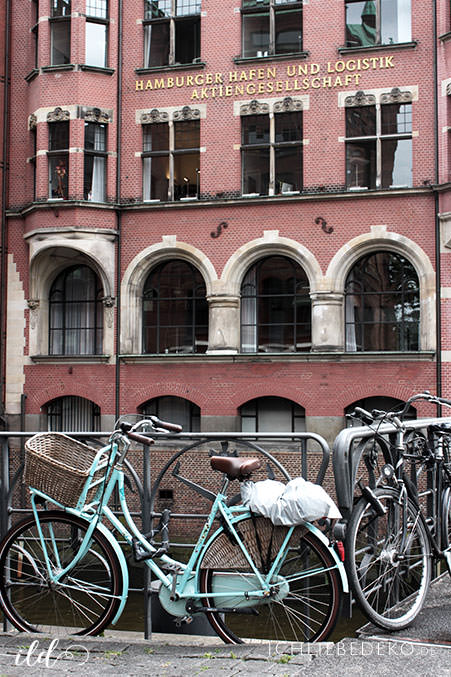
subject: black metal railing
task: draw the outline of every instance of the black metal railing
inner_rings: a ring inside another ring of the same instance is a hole
[[[178,531],[188,535],[196,529],[186,525],[204,522],[210,509],[204,501],[198,511],[196,502],[186,497],[186,486],[183,482],[183,477],[192,477],[195,482],[217,491],[220,485],[220,476],[211,470],[208,458],[213,455],[258,455],[262,457],[263,469],[256,474],[255,480],[268,478],[288,481],[292,477],[301,476],[318,484],[323,484],[329,467],[330,450],[326,440],[316,433],[182,433],[175,435],[155,434],[156,445],[129,452],[126,462],[126,487],[130,497],[132,516],[140,522],[143,533],[151,532],[154,520],[159,520],[163,507],[171,507],[171,525]],[[4,536],[14,519],[30,512],[27,489],[22,482],[25,440],[35,434],[31,432],[0,432],[1,465],[0,470],[0,538]],[[152,617],[151,606],[152,590],[149,569],[145,566],[142,587],[131,587],[130,591],[142,593],[144,598],[144,636],[149,639],[152,629]],[[70,436],[80,439],[94,446],[105,445],[108,435],[104,433],[71,433]],[[193,544],[177,538],[171,539],[170,546],[176,550],[190,548]],[[119,508],[118,496],[112,495],[112,507],[115,511]],[[232,491],[239,492],[238,483],[231,483]],[[328,484],[333,481],[329,475]]]

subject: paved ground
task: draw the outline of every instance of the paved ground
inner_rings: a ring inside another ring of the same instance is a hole
[[[416,621],[408,630],[396,634],[386,635],[372,626],[365,626],[359,638],[347,638],[337,643],[292,646],[269,643],[234,646],[221,644],[216,638],[182,635],[155,635],[147,642],[137,633],[107,632],[104,638],[71,638],[56,642],[42,636],[13,633],[0,633],[0,677],[15,675],[81,675],[85,677],[101,675],[187,677],[202,675],[217,677],[244,677],[248,675],[261,675],[321,677],[336,676],[345,677],[390,676],[415,677],[429,675],[436,677],[451,677],[451,578],[446,574],[432,585],[425,607]]]

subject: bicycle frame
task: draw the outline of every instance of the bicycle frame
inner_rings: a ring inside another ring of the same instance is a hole
[[[122,570],[122,588],[119,608],[111,623],[116,624],[122,613],[128,596],[128,571],[125,556],[116,538],[102,521],[104,517],[130,546],[136,539],[150,557],[143,561],[170,593],[169,597],[173,609],[169,612],[176,616],[187,616],[186,601],[207,598],[208,594],[199,592],[199,580],[202,558],[211,542],[224,528],[234,537],[258,583],[253,589],[243,589],[243,582],[238,591],[242,598],[239,607],[253,606],[260,600],[264,601],[271,593],[272,581],[282,566],[284,552],[295,527],[290,527],[268,574],[262,575],[240,537],[237,527],[240,521],[251,517],[250,511],[242,505],[228,506],[225,493],[228,483],[226,478],[221,491],[217,494],[208,517],[187,563],[180,562],[165,554],[158,555],[159,564],[151,557],[158,551],[138,529],[131,515],[126,501],[124,475],[122,463],[129,447],[119,452],[117,442],[113,440],[108,446],[101,449],[102,453],[110,451],[111,462],[104,487],[99,489],[93,502],[82,507],[69,508],[51,498],[44,493],[30,487],[32,511],[36,522],[50,582],[58,582],[70,571],[89,549],[91,537],[96,528],[102,532],[114,548]],[[75,556],[66,567],[53,572],[48,554],[49,545],[45,541],[40,525],[37,499],[43,499],[63,508],[66,512],[82,518],[90,524]],[[328,548],[339,571],[343,592],[348,594],[349,588],[344,566],[326,536],[311,523],[306,522],[305,527],[316,535]],[[125,519],[125,526],[107,505],[113,490],[117,486],[121,513]],[[312,573],[309,569],[308,574],[301,571],[289,578],[294,581]],[[215,597],[230,597],[231,589],[227,591],[215,593]],[[217,529],[212,528],[218,515],[224,524]],[[204,607],[200,606],[193,611],[202,611]],[[87,494],[85,489],[82,496]]]

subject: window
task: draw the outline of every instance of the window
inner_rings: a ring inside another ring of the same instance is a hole
[[[302,50],[302,8],[303,2],[295,0],[242,0],[242,57],[261,57],[271,55],[298,53]]]
[[[57,121],[49,123],[49,149],[48,153],[49,165],[49,195],[50,199],[67,199],[68,195],[69,161],[69,120],[65,121]]]
[[[366,254],[354,266],[348,276],[345,287],[345,312],[346,350],[350,352],[357,351],[419,351],[420,298],[418,277],[412,265],[401,255],[387,251]]]
[[[142,408],[142,413],[147,416],[151,415],[155,415],[162,420],[176,423],[182,426],[184,432],[200,432],[200,409],[198,406],[186,399],[173,396],[166,396],[154,399],[146,403]]]
[[[374,409],[381,411],[393,411],[400,412],[403,408],[406,402],[395,398],[383,396],[371,396],[354,402],[345,409],[345,415],[347,416],[353,412],[356,407],[360,407],[370,412]],[[417,418],[417,410],[411,405],[405,415],[405,419],[409,420],[413,420]],[[358,419],[349,418],[347,421],[347,426],[352,427],[361,426],[362,422]]]
[[[70,432],[96,432],[100,430],[100,408],[93,402],[87,399],[76,396],[66,396],[54,400],[47,404],[47,428],[49,431]]]
[[[251,432],[303,432],[306,430],[305,421],[305,409],[288,399],[277,397],[262,397],[250,401],[242,405],[239,410],[241,419],[241,431],[246,433]]]
[[[200,60],[200,22],[201,0],[145,0],[144,7],[144,67],[148,68],[169,65],[193,63]]]
[[[92,66],[107,67],[107,48],[108,26],[108,0],[87,0],[86,5],[86,42],[85,63]]]
[[[59,274],[51,288],[49,298],[49,355],[72,355],[101,354],[102,350],[103,326],[103,292],[97,276],[89,267],[83,265],[70,268]]]
[[[411,42],[411,0],[346,0],[345,4],[346,10],[346,47],[363,47],[381,44],[383,45],[407,42]]]
[[[200,120],[185,120],[167,123],[163,122],[143,125],[143,200],[184,200],[195,199],[199,197],[200,163]]]
[[[51,0],[51,16],[50,20],[51,42],[51,65],[60,65],[70,63],[70,50],[71,42],[70,38],[71,26],[71,0]]]
[[[375,103],[375,96],[362,97],[350,97],[356,105],[346,108],[346,176],[348,189],[383,188],[408,187],[412,186],[412,105],[410,101],[395,101],[399,94],[383,96],[386,103]],[[359,98],[364,104],[359,106]]]
[[[155,268],[146,280],[143,291],[143,353],[204,353],[208,345],[208,308],[205,283],[199,271],[186,261],[176,260],[162,263]]]
[[[106,175],[106,133],[107,125],[94,122],[85,122],[85,152],[84,175],[84,199],[92,201],[105,202]]]
[[[32,0],[32,12],[33,22],[32,26],[31,31],[33,38],[33,56],[34,68],[38,68],[38,45],[39,23],[39,15],[38,0]]]
[[[297,263],[283,256],[271,256],[260,260],[249,269],[243,280],[241,288],[241,352],[294,352],[311,350],[311,308],[308,280],[304,271]]]
[[[273,115],[259,113],[242,115],[241,124],[242,191],[244,195],[248,194],[271,195],[284,194],[301,191],[302,185],[302,111],[297,111],[277,112]],[[249,105],[245,110],[253,110]]]

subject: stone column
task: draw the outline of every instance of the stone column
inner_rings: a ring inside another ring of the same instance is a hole
[[[342,294],[327,292],[316,292],[311,294],[312,302],[312,351],[333,352],[340,352],[344,351],[344,295]]]
[[[212,294],[207,298],[209,305],[209,341],[207,354],[234,354],[239,351],[240,341],[240,301],[239,296],[224,294]]]

